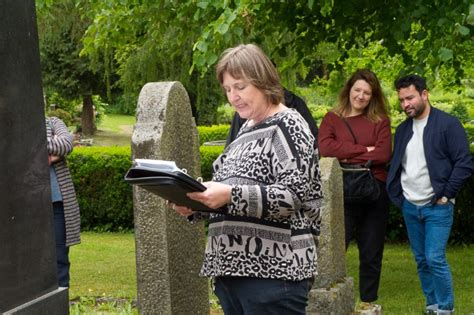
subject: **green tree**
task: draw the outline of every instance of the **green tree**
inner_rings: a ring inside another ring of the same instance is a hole
[[[211,123],[218,102],[222,101],[212,69],[224,49],[245,42],[256,42],[274,60],[283,76],[284,85],[292,87],[299,78],[305,80],[314,75],[329,78],[332,71],[342,72],[349,58],[353,58],[356,50],[369,45],[376,45],[379,52],[386,52],[391,62],[395,62],[399,73],[416,72],[435,80],[445,74],[444,85],[459,84],[464,75],[463,70],[474,50],[472,38],[474,21],[474,7],[469,0],[448,1],[432,0],[371,1],[367,0],[348,1],[336,0],[281,1],[217,0],[202,1],[134,0],[90,0],[90,9],[83,12],[93,22],[88,28],[83,39],[84,46],[83,54],[111,65],[116,62],[120,86],[129,93],[138,94],[138,90],[146,81],[163,80],[179,80],[185,85],[197,110],[199,124]],[[398,68],[400,64],[404,65],[403,69]]]
[[[136,99],[140,89],[145,83],[155,81],[181,81],[188,91],[195,116],[200,124],[215,124],[216,110],[223,100],[222,94],[212,72],[200,73],[192,69],[193,59],[193,46],[202,28],[203,21],[194,17],[196,6],[191,2],[159,1],[139,1],[126,0],[124,1],[90,1],[92,9],[84,12],[87,18],[94,21],[88,28],[83,40],[84,44],[83,54],[95,60],[106,60],[106,72],[110,70],[112,65],[116,64],[116,70],[120,78],[118,84],[124,91],[128,98]],[[207,19],[215,19],[215,10],[209,10]],[[215,55],[214,61],[218,59]]]
[[[472,35],[474,22],[474,7],[469,0],[449,1],[404,0],[400,1],[383,0],[375,2],[366,0],[352,1],[323,0],[317,1],[304,1],[266,2],[257,4],[253,1],[226,1],[221,5],[220,16],[215,20],[208,23],[197,40],[194,53],[194,65],[205,70],[214,63],[214,55],[225,47],[232,45],[235,39],[240,39],[238,35],[243,34],[244,39],[263,44],[272,56],[284,58],[288,68],[299,69],[298,65],[312,65],[319,46],[334,42],[340,51],[346,51],[355,45],[382,40],[390,55],[401,54],[407,71],[426,72],[425,63],[434,71],[442,64],[450,63],[456,70],[458,81],[462,76],[462,65],[464,53],[473,51]],[[409,54],[406,49],[413,39],[422,45],[416,54]],[[418,31],[413,35],[412,22],[418,25]],[[344,53],[343,60],[349,56]]]
[[[81,39],[90,22],[82,16],[78,6],[79,2],[74,0],[62,0],[58,1],[38,1],[37,11],[41,62],[43,82],[47,93],[57,93],[69,100],[82,99],[81,124],[82,134],[89,135],[94,133],[96,129],[95,122],[94,107],[92,95],[100,93],[104,94],[105,88],[104,80],[102,76],[103,70],[96,66],[95,71],[91,71],[91,60],[86,56],[80,56],[80,52],[83,48]]]

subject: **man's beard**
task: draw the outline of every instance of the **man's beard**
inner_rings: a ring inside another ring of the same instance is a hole
[[[423,103],[419,103],[421,104],[416,104],[420,106],[411,106],[405,109],[404,111],[407,116],[412,118],[416,118],[418,117],[424,112],[425,106]],[[410,110],[411,114],[409,112]]]

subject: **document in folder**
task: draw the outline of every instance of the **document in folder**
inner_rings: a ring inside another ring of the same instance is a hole
[[[199,202],[191,199],[185,195],[189,192],[202,192],[207,188],[178,167],[174,161],[155,160],[147,159],[136,159],[131,167],[125,175],[125,180],[132,185],[136,185],[153,193],[180,206],[185,206],[197,211],[222,213],[223,210],[210,208]]]

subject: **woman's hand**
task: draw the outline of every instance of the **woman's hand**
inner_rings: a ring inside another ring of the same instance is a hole
[[[206,182],[202,184],[208,188],[203,192],[197,192],[187,193],[188,197],[203,204],[212,209],[217,209],[229,203],[231,199],[231,194],[232,186],[225,184],[217,182]]]
[[[50,166],[56,162],[60,160],[60,156],[52,155],[48,155],[48,165]]]
[[[368,146],[367,148],[366,146],[367,152],[370,152],[374,150],[375,148],[375,146]]]

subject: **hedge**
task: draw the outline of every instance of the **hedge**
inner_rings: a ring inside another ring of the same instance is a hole
[[[129,230],[133,228],[133,216],[132,189],[130,185],[124,181],[124,175],[131,165],[130,157],[131,157],[130,147],[76,147],[68,158],[69,166],[76,191],[81,212],[81,227],[85,230],[114,231]]]
[[[131,153],[129,147],[84,147],[75,149],[68,159],[78,197],[81,210],[81,223],[84,230],[114,231],[129,230],[133,229],[132,187],[123,180],[124,175],[131,165],[130,159]],[[473,200],[474,184],[474,175],[464,185],[456,199],[454,222],[450,243],[474,244],[474,204]],[[390,209],[390,216],[387,233],[387,240],[394,242],[406,241],[406,233],[401,211],[392,205]],[[206,181],[211,178],[212,163],[223,150],[223,146],[200,146],[202,176]]]
[[[201,145],[205,143],[206,142],[220,140],[225,140],[229,131],[230,127],[230,125],[214,125],[212,126],[199,126],[197,127],[199,136],[200,144]]]
[[[221,153],[222,152],[224,147],[222,146],[201,146],[200,148],[201,162],[201,175],[205,181],[209,181],[212,177],[212,165],[213,163]]]

